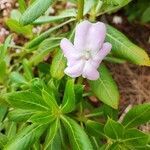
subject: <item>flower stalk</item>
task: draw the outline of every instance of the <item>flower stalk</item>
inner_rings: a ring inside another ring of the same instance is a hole
[[[84,0],[78,0],[78,9],[77,20],[79,21],[83,19],[84,5]]]

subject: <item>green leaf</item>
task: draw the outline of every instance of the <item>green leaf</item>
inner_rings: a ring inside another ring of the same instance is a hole
[[[104,132],[109,138],[113,139],[118,140],[122,138],[123,138],[124,131],[124,127],[119,123],[114,121],[115,120],[109,119],[108,118],[107,122],[104,127]]]
[[[48,150],[52,148],[49,148],[53,146],[53,140],[55,139],[59,126],[59,120],[57,119],[56,121],[51,124],[49,130],[48,130],[44,145],[44,150]]]
[[[43,16],[34,21],[33,23],[36,24],[50,23],[53,22],[62,21],[66,18],[76,17],[74,16],[76,16],[76,12],[75,9],[66,9],[68,10],[64,10],[64,11],[59,14],[61,15],[55,16]]]
[[[10,16],[11,14],[10,18],[17,21],[19,24],[19,19],[21,16],[21,14],[19,10],[15,9],[12,10]]]
[[[124,5],[125,2],[126,4],[126,0],[105,0],[106,3],[110,5]]]
[[[53,96],[54,95],[50,95],[52,94],[47,92],[48,91],[42,90],[42,96],[45,101],[49,107],[49,108],[53,110],[54,108],[54,110],[58,110],[59,108],[58,104],[57,103]]]
[[[9,120],[17,122],[21,122],[26,121],[31,117],[31,115],[35,113],[34,111],[30,110],[17,109],[13,109],[15,110],[10,111],[8,115],[9,119]]]
[[[83,95],[84,85],[79,84],[75,84],[74,86],[75,94],[76,104],[82,101],[83,97]]]
[[[35,114],[30,117],[29,121],[33,122],[31,123],[45,124],[53,122],[55,120],[55,116],[52,114],[50,113],[52,112],[39,112]]]
[[[15,84],[27,84],[27,82],[25,78],[20,74],[17,72],[11,72],[10,77],[10,81]]]
[[[25,11],[27,6],[26,7],[26,3],[25,0],[18,0],[19,6],[19,8],[20,12],[24,12]]]
[[[25,78],[29,81],[33,78],[33,74],[31,66],[29,65],[29,61],[26,59],[24,59],[22,63],[23,67],[24,73]]]
[[[106,67],[102,64],[99,69],[100,75],[99,79],[95,81],[87,81],[91,84],[90,85],[92,91],[99,99],[100,100],[106,104],[114,108],[115,109],[119,108],[118,107],[119,98],[119,94],[117,86],[111,75]]]
[[[130,130],[126,130],[124,134],[124,140],[121,142],[125,143],[123,144],[129,146],[131,150],[132,147],[132,149],[136,149],[136,150],[141,147],[143,146],[147,146],[145,145],[148,144],[148,140],[149,136],[140,131],[136,129],[128,129]]]
[[[29,147],[31,145],[41,136],[47,127],[47,125],[43,124],[41,125],[33,124],[27,127],[23,130],[9,142],[8,143],[4,148],[4,150],[27,150]]]
[[[31,57],[30,61],[30,65],[36,65],[41,62],[42,62],[45,57],[51,52],[55,50],[55,48],[59,46],[59,42],[57,41],[51,41],[51,45],[49,47],[47,44],[47,48],[39,51],[35,51],[37,52]]]
[[[145,23],[150,21],[149,13],[150,15],[150,7],[148,7],[144,12],[141,18],[141,20],[144,24]]]
[[[70,142],[73,150],[93,150],[91,143],[88,137],[83,129],[73,120],[67,117],[63,117],[62,120],[64,124],[66,130],[67,130],[69,137]]]
[[[5,23],[6,23],[6,24],[10,29],[10,30],[15,32],[19,34],[21,34],[28,38],[32,38],[33,35],[32,30],[32,26],[23,26],[20,24],[18,24],[20,23],[13,19],[8,18],[10,19],[7,19]]]
[[[61,109],[63,113],[68,113],[74,110],[75,106],[75,99],[74,84],[74,80],[73,79],[69,79],[66,84],[64,95],[62,103],[62,108]]]
[[[113,108],[109,106],[104,104],[102,107],[101,107],[105,118],[108,119],[108,117],[114,120],[117,120],[118,118],[118,110],[114,109]]]
[[[5,60],[0,60],[0,83],[3,83],[6,78],[7,68],[7,66]]]
[[[8,141],[8,140],[7,136],[1,133],[0,134],[0,149],[3,149],[6,144]]]
[[[5,117],[5,116],[7,112],[7,107],[1,106],[0,107],[0,122],[2,122]]]
[[[66,63],[66,61],[63,54],[61,50],[60,49],[54,57],[51,65],[50,72],[52,77],[58,80],[60,80],[64,75],[64,71]]]
[[[104,131],[104,125],[95,121],[89,120],[86,122],[86,129],[87,133],[93,136],[99,136],[97,137],[102,136],[103,136],[104,132],[103,129]]]
[[[137,126],[148,122],[149,120],[150,122],[150,104],[148,103],[144,103],[146,104],[142,104],[134,107],[130,110],[129,111],[125,116],[125,118],[123,120],[122,124],[127,128],[129,128]]]
[[[15,122],[9,122],[9,126],[7,128],[6,134],[9,139],[12,139],[15,135],[16,137],[17,127],[17,123]]]
[[[44,3],[43,0],[37,0],[33,3],[32,3],[30,7],[27,7],[29,8],[25,11],[20,19],[21,24],[26,25],[31,23],[43,14],[50,6],[52,2],[52,0],[44,0]]]
[[[45,32],[40,35],[32,40],[28,43],[27,42],[26,48],[31,50],[28,51],[33,51],[30,49],[38,45],[44,40],[49,37],[52,32],[56,30],[69,23],[75,20],[76,19],[71,19],[67,21],[62,23],[63,24],[60,24],[54,27],[49,29]]]
[[[107,28],[106,41],[110,42],[112,45],[112,52],[115,56],[128,60],[128,61],[138,65],[150,66],[150,60],[146,52],[142,49],[131,42],[129,40],[126,36],[111,26],[109,25],[107,25]]]
[[[107,62],[115,63],[122,64],[126,62],[126,60],[119,58],[115,57],[111,57],[107,56],[107,58],[106,56],[104,60],[109,61]]]
[[[84,15],[86,15],[92,8],[96,3],[96,1],[94,0],[85,0],[84,9]]]
[[[12,39],[12,35],[9,35],[6,39],[3,45],[0,45],[0,60],[4,60],[5,58],[6,57],[7,57],[8,48],[10,44]]]
[[[36,94],[29,91],[22,91],[20,92],[13,92],[6,95],[7,97],[8,102],[14,107],[22,109],[31,110],[39,110],[41,111],[44,110],[42,111],[46,110],[44,111],[48,110],[48,108],[47,104],[43,101],[42,97]]]

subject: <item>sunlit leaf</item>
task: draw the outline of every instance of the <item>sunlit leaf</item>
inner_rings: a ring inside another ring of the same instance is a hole
[[[128,60],[128,61],[138,65],[141,65],[150,66],[150,59],[145,51],[141,48],[137,46],[131,42],[129,40],[127,37],[116,29],[109,25],[107,25],[107,28],[106,41],[110,42],[112,45],[112,52],[115,56]]]

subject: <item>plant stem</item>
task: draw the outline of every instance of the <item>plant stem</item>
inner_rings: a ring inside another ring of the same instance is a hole
[[[83,20],[83,16],[84,6],[84,0],[78,0],[78,10],[77,19],[79,22],[82,18]]]
[[[100,116],[104,113],[102,112],[96,112],[98,113],[94,113],[85,115],[85,117],[88,117],[86,118],[91,117],[95,117]]]

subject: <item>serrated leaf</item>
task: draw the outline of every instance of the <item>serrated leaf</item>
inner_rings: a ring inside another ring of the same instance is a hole
[[[129,39],[123,34],[116,29],[109,25],[107,25],[107,28],[106,41],[110,42],[112,45],[112,52],[115,56],[128,60],[128,61],[138,65],[150,66],[150,59],[145,51],[136,45],[129,41]]]
[[[63,54],[62,51],[59,50],[55,56],[54,56],[51,66],[50,70],[51,74],[52,77],[58,80],[60,80],[64,75],[64,71],[66,62]]]
[[[64,124],[65,128],[67,131],[69,137],[70,143],[72,147],[73,150],[93,150],[91,143],[87,135],[83,129],[73,120],[67,117],[63,117],[62,120]]]
[[[104,127],[104,132],[109,138],[113,139],[118,140],[122,138],[123,138],[124,132],[124,127],[119,123],[111,119],[108,119],[107,122]]]
[[[7,101],[14,107],[22,109],[31,110],[38,110],[43,111],[41,110],[45,111],[49,109],[45,102],[43,101],[42,97],[36,94],[29,91],[23,91],[19,92],[13,92],[6,95],[7,97]]]
[[[47,125],[43,124],[41,125],[33,124],[27,127],[23,130],[9,142],[8,143],[4,148],[4,150],[27,150],[29,147],[31,145],[41,136],[47,127]]]
[[[106,104],[114,108],[115,109],[119,108],[118,107],[119,98],[119,94],[117,86],[111,75],[106,67],[102,64],[101,64],[99,69],[100,75],[99,79],[95,81],[88,81],[90,84],[90,88],[91,86],[92,91],[99,99],[100,100]]]
[[[135,127],[136,126],[146,123],[150,121],[150,104],[148,103],[144,103],[146,104],[142,104],[134,107],[130,110],[129,111],[125,116],[125,118],[123,120],[122,124],[127,128]]]
[[[66,84],[64,95],[62,103],[62,108],[61,109],[63,113],[68,113],[74,110],[75,106],[75,99],[74,84],[74,80],[73,79],[69,79]]]
[[[37,0],[33,3],[32,3],[30,7],[27,7],[29,8],[25,11],[20,19],[21,24],[26,25],[31,23],[43,14],[50,6],[53,0],[44,0],[44,3],[43,0]]]
[[[44,145],[44,150],[48,150],[52,148],[49,148],[53,146],[53,140],[55,139],[59,126],[59,120],[57,119],[56,121],[51,124],[49,130],[48,130]]]

